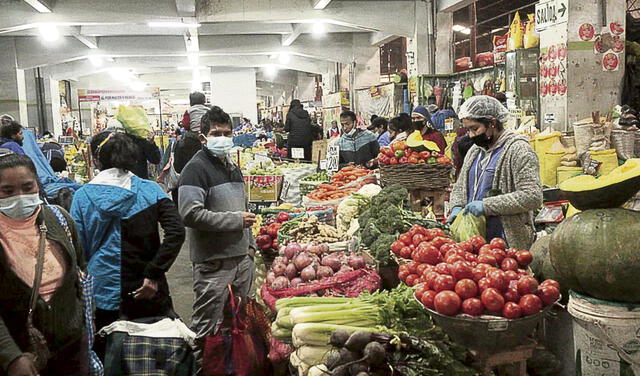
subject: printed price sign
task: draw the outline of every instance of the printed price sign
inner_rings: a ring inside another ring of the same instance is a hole
[[[304,159],[304,148],[292,148],[291,150],[291,154],[293,159]]]
[[[446,118],[444,122],[445,126],[445,130],[450,131],[452,131],[454,127],[454,119],[452,118],[448,118],[447,120]]]
[[[330,145],[327,151],[326,168],[327,171],[338,171],[339,169],[339,146],[335,144],[331,145]]]

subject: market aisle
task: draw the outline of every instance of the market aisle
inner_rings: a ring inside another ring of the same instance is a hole
[[[193,298],[192,281],[192,274],[188,242],[185,241],[178,257],[173,265],[167,274],[167,278],[172,296],[174,307],[176,311],[187,325],[190,326],[191,320]]]

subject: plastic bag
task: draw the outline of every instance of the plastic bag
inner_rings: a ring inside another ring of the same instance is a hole
[[[127,133],[143,138],[147,138],[148,134],[152,131],[148,117],[144,109],[137,107],[120,105],[116,115],[116,119],[121,122]]]
[[[507,51],[510,51],[518,49],[523,48],[523,33],[522,24],[519,13],[517,11],[512,22],[510,28],[509,36],[507,42]]]
[[[539,36],[535,29],[535,14],[527,14],[528,20],[525,28],[525,32],[523,40],[524,48],[533,48],[539,46]]]
[[[464,213],[464,209],[455,219],[450,228],[451,233],[456,241],[459,242],[467,241],[473,236],[477,235],[486,236],[486,218],[483,216],[478,217],[469,212]]]

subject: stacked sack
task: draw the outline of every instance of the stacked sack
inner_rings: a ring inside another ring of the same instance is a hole
[[[565,154],[561,157],[560,166],[567,167],[574,167],[578,166],[578,161],[577,150],[575,146],[573,146],[566,149],[565,150]]]

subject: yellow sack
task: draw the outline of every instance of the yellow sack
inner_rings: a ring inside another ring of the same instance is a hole
[[[571,167],[561,166],[557,168],[557,183],[558,185],[577,174],[581,174],[582,172],[582,168],[580,167]]]
[[[601,164],[598,170],[598,174],[602,175],[606,175],[618,167],[618,159],[617,154],[615,149],[610,149],[606,150],[598,151],[593,151],[589,152],[591,159],[596,161],[601,162]]]
[[[539,46],[539,36],[535,29],[535,14],[527,14],[528,20],[526,25],[525,30],[523,41],[524,48],[533,48]]]
[[[457,242],[467,241],[473,236],[477,235],[486,236],[486,218],[483,216],[477,217],[469,212],[465,214],[463,209],[455,219],[450,227],[451,234]]]
[[[510,30],[509,35],[507,42],[507,51],[511,51],[517,49],[523,48],[523,34],[522,23],[518,12],[517,11],[510,26]]]
[[[116,115],[116,119],[121,122],[127,133],[143,138],[147,138],[148,134],[152,131],[150,123],[146,113],[144,109],[139,107],[120,105]]]
[[[544,156],[541,162],[541,180],[542,184],[547,186],[554,187],[557,185],[557,170],[561,165],[561,159],[564,154],[564,151],[547,151]]]
[[[445,150],[445,155],[451,159],[453,159],[452,148],[454,142],[456,138],[456,133],[449,133],[445,135],[445,139],[447,146]]]

